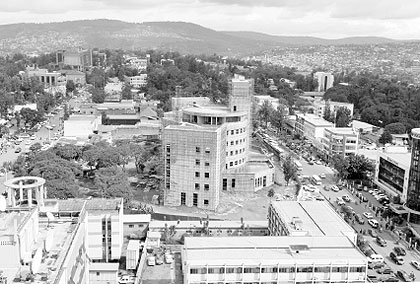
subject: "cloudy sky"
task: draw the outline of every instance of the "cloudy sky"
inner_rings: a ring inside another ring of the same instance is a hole
[[[0,24],[7,24],[23,22],[45,22],[104,18],[121,20],[131,22],[164,21],[182,21],[194,23],[217,30],[242,30],[262,32],[275,35],[300,35],[317,36],[327,38],[337,38],[349,36],[383,36],[398,39],[420,39],[420,0],[265,0],[35,0],[3,0],[0,9]]]

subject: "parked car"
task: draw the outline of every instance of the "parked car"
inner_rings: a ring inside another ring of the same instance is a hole
[[[398,256],[396,253],[392,252],[391,251],[390,256],[391,260],[397,264],[399,265],[403,265],[404,264],[404,260],[402,256]]]
[[[394,273],[392,269],[388,267],[384,267],[382,268],[377,270],[378,273],[381,274],[392,274]]]
[[[376,231],[371,229],[368,229],[368,234],[374,238],[378,237],[378,235]]]
[[[399,270],[398,272],[397,270],[396,276],[405,282],[411,282],[411,278],[409,276],[405,271]]]
[[[383,280],[383,282],[399,282],[399,279],[398,278],[394,276],[390,276],[390,277]]]
[[[14,152],[16,153],[20,153],[22,151],[21,147],[17,147]]]
[[[166,254],[165,255],[165,263],[169,264],[173,262],[174,260],[173,255],[168,253]]]
[[[339,197],[337,197],[336,201],[339,206],[343,205],[346,203]]]
[[[420,262],[415,260],[411,261],[410,263],[415,269],[420,270]]]
[[[356,214],[355,217],[356,221],[360,224],[364,224],[365,222],[364,218],[359,214]]]
[[[368,222],[368,224],[374,228],[378,228],[379,224],[379,222],[375,219],[369,219]]]
[[[322,173],[318,176],[322,179],[326,179],[326,175],[323,173]]]
[[[162,256],[158,255],[156,257],[156,264],[158,265],[162,265],[164,262],[164,260]]]
[[[401,247],[394,247],[393,249],[396,254],[400,256],[404,256],[406,255],[406,251]]]
[[[376,242],[382,247],[386,247],[387,245],[387,244],[386,240],[379,236],[376,237]]]
[[[147,259],[147,265],[150,266],[154,266],[156,263],[156,258],[153,256],[149,256]]]
[[[368,202],[368,199],[364,196],[362,196],[361,199],[362,202]]]
[[[347,202],[351,202],[351,200],[349,196],[348,195],[344,195],[343,194],[342,199]]]
[[[339,187],[335,186],[337,185],[332,185],[334,186],[331,186],[331,190],[335,192],[338,192],[339,191]]]
[[[133,277],[132,277],[128,275],[124,275],[122,276],[118,279],[118,283],[121,284],[123,284],[134,283],[134,281]]]
[[[365,217],[368,219],[370,219],[374,217],[372,213],[368,212],[364,212],[363,215]]]

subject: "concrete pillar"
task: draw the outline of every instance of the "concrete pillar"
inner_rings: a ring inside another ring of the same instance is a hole
[[[11,199],[12,207],[16,207],[16,194],[15,189],[11,188]]]
[[[7,197],[7,205],[10,206],[12,205],[12,188],[8,187],[7,190],[7,194],[8,192]]]
[[[28,193],[28,206],[31,207],[32,205],[32,188],[28,188],[27,191],[28,189],[27,195]]]
[[[20,181],[19,184],[19,196],[20,202],[22,202],[24,198],[23,195],[23,191],[22,184],[23,186],[23,181]]]

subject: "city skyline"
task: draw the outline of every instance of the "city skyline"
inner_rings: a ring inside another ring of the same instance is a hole
[[[128,22],[173,21],[179,21],[195,23],[215,30],[244,31],[252,31],[275,35],[304,36],[313,36],[331,39],[356,36],[378,36],[396,39],[420,39],[420,31],[416,28],[420,23],[420,2],[412,0],[405,1],[403,6],[399,1],[383,0],[379,5],[373,1],[351,0],[320,0],[316,1],[292,0],[263,0],[258,2],[246,0],[232,0],[228,1],[216,0],[175,0],[170,2],[161,0],[122,0],[118,1],[104,0],[83,0],[63,1],[57,6],[53,0],[42,0],[35,2],[26,0],[4,2],[0,14],[0,24],[29,23],[41,23],[102,18],[120,20]]]

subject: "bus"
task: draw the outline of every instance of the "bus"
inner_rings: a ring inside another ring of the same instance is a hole
[[[294,163],[298,171],[302,171],[303,170],[303,166],[302,165],[298,160],[295,160]]]
[[[321,185],[322,183],[322,182],[321,178],[317,175],[313,175],[311,179],[312,183],[316,185]]]

